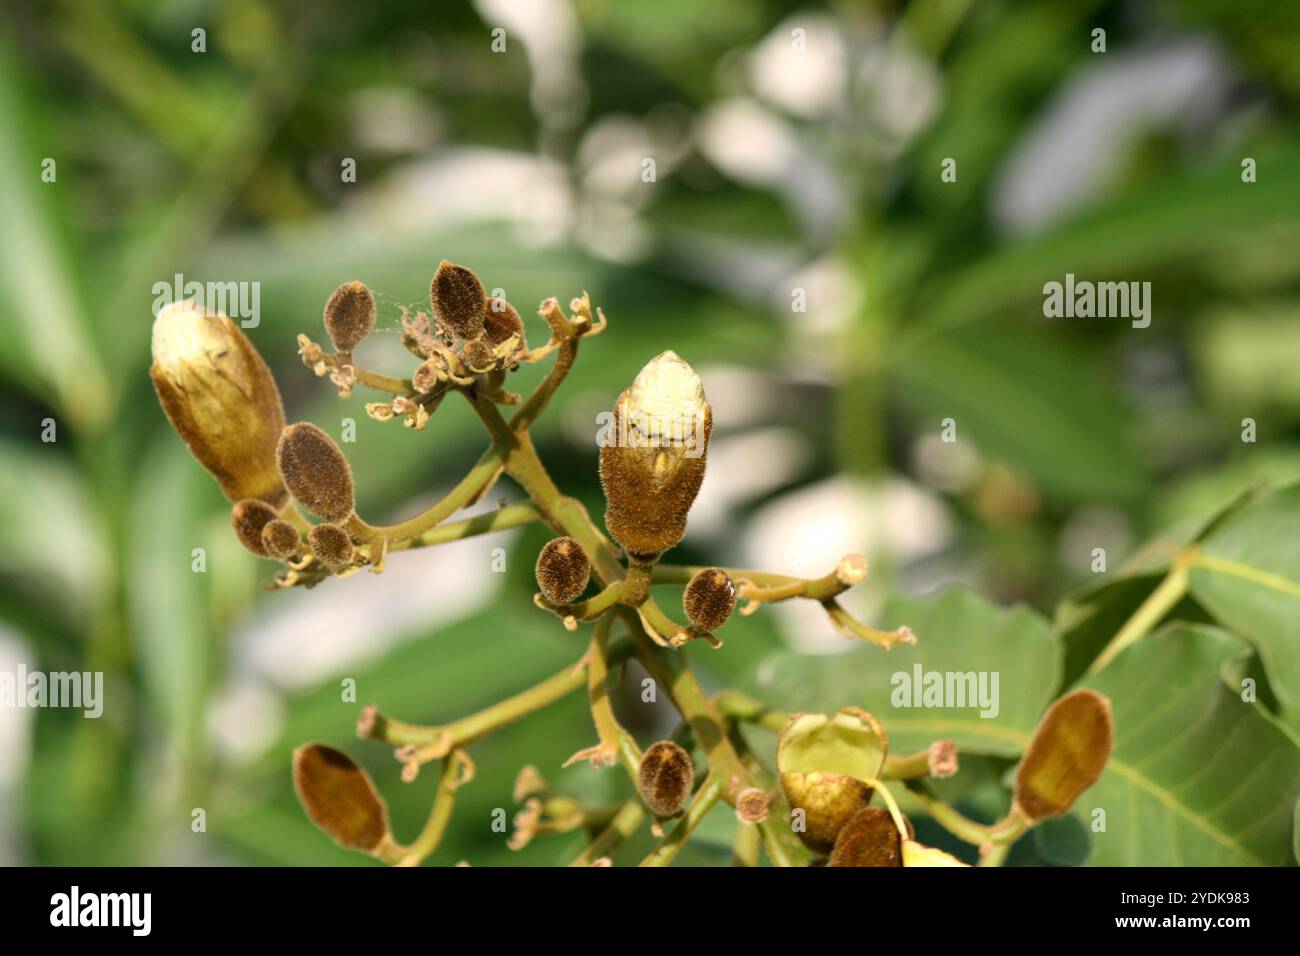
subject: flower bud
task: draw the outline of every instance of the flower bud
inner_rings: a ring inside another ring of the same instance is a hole
[[[259,499],[244,499],[235,504],[231,513],[232,527],[238,539],[249,551],[261,557],[270,556],[262,540],[263,530],[268,523],[278,519],[278,513],[270,506]]]
[[[466,343],[462,351],[462,358],[467,367],[474,372],[483,372],[492,368],[496,362],[492,349],[488,342],[482,338],[477,338]]]
[[[560,537],[547,542],[540,553],[535,566],[535,573],[539,588],[544,598],[552,605],[561,606],[571,604],[584,592],[589,582],[591,567],[589,559],[580,544],[573,537]]]
[[[256,498],[276,504],[283,499],[283,487],[275,463],[275,447],[285,420],[279,392],[267,365],[237,325],[226,316],[206,312],[190,299],[164,307],[153,322],[151,378],[166,415],[195,458],[215,477],[229,501]]]
[[[721,627],[731,615],[736,603],[736,588],[730,576],[720,568],[706,568],[696,573],[689,582],[683,593],[683,605],[685,613],[692,626],[700,631],[711,632]]]
[[[324,310],[324,325],[336,351],[340,353],[348,353],[373,330],[376,320],[376,305],[372,292],[360,281],[353,281],[339,286],[328,300]]]
[[[487,302],[486,295],[478,277],[466,267],[454,264],[443,259],[431,283],[430,300],[437,317],[444,327],[464,339],[476,338],[483,332]]]
[[[352,514],[355,504],[353,480],[348,462],[334,441],[320,429],[311,423],[301,422],[285,428],[277,448],[277,462],[285,484],[295,499],[315,515],[329,522],[343,522]]]
[[[689,754],[679,745],[667,740],[661,740],[652,745],[643,755],[638,780],[638,789],[645,804],[657,818],[664,819],[672,817],[682,811],[691,795],[694,779],[694,767]]]
[[[737,794],[735,808],[738,820],[743,823],[756,824],[766,819],[770,808],[768,797],[762,790],[756,787],[748,787]]]
[[[844,708],[832,716],[817,714],[798,714],[793,716],[780,736],[777,749],[777,765],[782,787],[792,808],[804,811],[803,828],[795,830],[806,845],[817,852],[830,852],[842,828],[856,812],[867,805],[873,792],[868,780],[877,778],[887,756],[887,740],[883,729],[871,714],[856,708]]]
[[[351,564],[355,555],[355,550],[350,537],[344,529],[335,524],[321,524],[312,528],[308,535],[308,540],[318,560],[332,571],[337,571]]]
[[[518,336],[519,347],[526,348],[523,322],[517,310],[502,298],[494,298],[488,301],[484,316],[484,335],[492,345],[500,345],[513,335]]]
[[[1066,813],[1081,793],[1099,778],[1110,754],[1113,738],[1113,725],[1110,703],[1107,698],[1091,690],[1076,690],[1054,703],[1041,720],[1017,773],[1014,804],[1031,823]]]
[[[605,522],[610,534],[632,557],[646,561],[676,545],[685,533],[687,515],[704,478],[708,440],[712,426],[711,407],[707,404],[699,377],[687,362],[669,350],[649,362],[615,404],[613,428],[615,440],[600,449],[600,475],[607,503]]]
[[[391,838],[387,809],[368,776],[346,753],[321,744],[309,744],[296,749],[293,758],[293,778],[298,797],[309,818],[343,848],[372,853]]]
[[[267,523],[263,528],[261,534],[262,545],[267,555],[280,560],[286,560],[292,558],[301,549],[301,540],[299,532],[290,522],[278,518]]]
[[[881,808],[865,807],[853,814],[840,830],[830,854],[827,867],[903,867],[902,844],[903,840],[889,811]],[[908,820],[906,839],[911,839],[914,833]]]

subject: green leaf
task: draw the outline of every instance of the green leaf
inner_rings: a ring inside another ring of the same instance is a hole
[[[848,705],[864,707],[878,718],[886,730],[892,754],[921,749],[940,737],[954,740],[961,751],[1014,757],[1022,751],[1058,685],[1061,663],[1059,646],[1042,616],[1027,607],[1002,608],[970,592],[953,587],[928,600],[903,600],[892,603],[883,614],[884,629],[907,625],[918,635],[916,645],[898,645],[886,652],[874,646],[859,646],[840,654],[817,656],[782,653],[764,663],[757,672],[774,675],[768,683],[755,682],[752,690],[774,705],[792,711],[826,712]],[[925,672],[988,674],[989,688],[994,674],[998,675],[996,715],[982,718],[980,706],[895,707],[892,699],[902,700],[903,680],[912,681],[918,666]]]
[[[1224,625],[1250,642],[1258,651],[1283,714],[1292,725],[1300,715],[1300,484],[1295,484],[1262,497],[1228,517],[1207,535],[1189,571],[1189,588],[1194,597]]]
[[[1133,645],[1085,684],[1111,698],[1116,734],[1111,758],[1101,779],[1079,799],[1073,812],[1091,833],[1090,865],[1284,865],[1291,860],[1292,807],[1300,793],[1300,750],[1280,731],[1225,686],[1220,673],[1225,661],[1244,650],[1240,640],[1219,628],[1178,623]],[[1091,832],[1093,808],[1105,810],[1106,831]]]
[[[929,425],[936,429],[945,416],[955,419],[960,438],[972,440],[978,450],[1014,464],[1028,472],[1046,492],[1069,497],[1126,498],[1138,493],[1147,482],[1131,441],[1131,417],[1086,357],[1045,336],[1020,328],[1003,326],[995,330],[983,327],[976,336],[968,330],[927,340],[911,356],[891,369],[902,401],[927,413]]]

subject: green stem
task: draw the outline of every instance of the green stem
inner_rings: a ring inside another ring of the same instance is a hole
[[[458,779],[460,761],[455,752],[443,760],[442,774],[434,804],[428,820],[416,840],[407,849],[407,853],[394,865],[406,867],[418,866],[422,861],[435,851],[447,829],[454,809],[456,790],[463,781]]]
[[[421,534],[389,546],[389,552],[427,547],[451,542],[526,525],[541,520],[541,513],[530,503],[518,503],[458,521],[439,525]]]
[[[477,499],[498,475],[502,461],[500,449],[495,444],[486,450],[475,465],[466,475],[445,497],[423,512],[397,524],[385,526],[370,525],[354,515],[347,527],[363,539],[372,542],[386,537],[392,545],[423,534],[438,525],[453,513]]]
[[[573,867],[590,866],[601,858],[610,856],[613,852],[635,833],[645,818],[645,811],[639,799],[634,797],[628,799],[621,805],[608,825],[577,858],[568,865]]]
[[[716,704],[723,715],[731,719],[750,723],[776,733],[780,733],[789,721],[789,715],[785,712],[770,706],[738,690],[728,689],[717,693],[714,698]]]
[[[669,865],[676,857],[694,831],[720,799],[722,788],[716,777],[711,773],[695,794],[682,819],[656,849],[645,858],[640,865],[646,867],[660,867]]]
[[[1184,554],[1176,557],[1167,575],[1161,583],[1136,610],[1092,663],[1088,671],[1089,675],[1097,673],[1124,650],[1147,634],[1186,594],[1189,580],[1187,565],[1192,556]]]
[[[757,867],[759,863],[759,856],[761,845],[761,832],[756,825],[740,823],[734,839],[732,865],[739,867]]]
[[[430,754],[430,759],[437,759],[454,748],[467,745],[508,724],[561,699],[584,685],[586,680],[585,667],[580,664],[569,666],[531,688],[466,717],[442,726],[426,726],[398,721],[375,712],[365,715],[359,727],[359,735],[395,746],[431,746],[445,748],[441,753]],[[627,656],[631,646],[622,641],[610,652],[609,661],[620,661]]]

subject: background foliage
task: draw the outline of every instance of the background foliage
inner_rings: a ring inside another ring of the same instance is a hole
[[[1292,863],[1300,723],[1300,446],[1300,7],[1283,1],[802,3],[602,0],[420,4],[11,1],[0,46],[0,390],[0,659],[7,668],[105,671],[109,698],[99,722],[61,711],[0,711],[0,860],[39,863],[359,863],[313,830],[291,795],[287,755],[304,739],[344,746],[370,767],[391,803],[399,837],[419,826],[433,781],[402,785],[386,752],[351,740],[356,705],[339,703],[340,678],[403,718],[433,723],[484,705],[558,669],[581,649],[529,600],[540,530],[395,560],[382,578],[329,583],[308,595],[262,595],[264,570],[228,534],[226,503],[168,429],[145,376],[155,281],[260,281],[262,324],[249,333],[278,376],[292,420],[313,419],[337,436],[343,415],[358,420],[352,456],[365,514],[400,516],[455,479],[483,445],[468,410],[449,403],[421,436],[366,420],[360,394],[342,404],[298,363],[293,343],[338,283],[357,277],[382,293],[381,324],[395,329],[401,305],[420,301],[439,257],[463,261],[520,306],[586,289],[611,317],[537,431],[559,484],[601,512],[592,435],[595,419],[650,355],[672,347],[702,371],[718,423],[709,476],[680,558],[821,575],[844,550],[867,552],[874,567],[862,612],[918,631],[916,648],[845,648],[820,619],[768,611],[729,626],[723,651],[688,651],[714,688],[734,683],[791,708],[865,704],[880,713],[898,750],[944,733],[962,744],[962,773],[944,785],[970,816],[992,820],[1008,799],[1004,779],[1045,704],[1077,681],[1114,699],[1118,738],[1112,766],[1084,803],[1108,808],[1108,833],[1090,833],[1085,806],[1018,845],[1011,863]],[[524,762],[599,799],[621,794],[615,773],[554,769],[592,733],[577,697],[474,747],[479,773],[435,862],[554,864],[577,851],[572,835],[511,852],[487,824]],[[888,675],[916,660],[933,669],[1000,669],[1004,704],[999,718],[952,729],[889,713]],[[1153,282],[1153,325],[1042,318],[1041,287],[1064,276]],[[1172,548],[1192,541],[1245,574],[1199,565],[1168,624],[1092,676],[1087,665],[1163,577]],[[682,861],[726,861],[732,818],[719,810]],[[672,728],[664,705],[621,710],[642,737]],[[508,548],[507,573],[490,574],[488,547]],[[958,446],[937,443],[941,419],[958,421]],[[1240,703],[1241,677],[1257,681],[1258,704]],[[1107,548],[1109,571],[1091,573],[1092,548]],[[191,573],[192,548],[207,549],[208,573]],[[339,182],[343,157],[357,160],[357,183]],[[944,157],[958,159],[957,182],[939,182]],[[506,27],[507,51],[490,52],[492,27]],[[1256,159],[1258,182],[1241,183],[1242,157]],[[208,833],[191,832],[192,808],[206,808]],[[190,52],[193,28],[207,29],[207,53]],[[1088,48],[1096,26],[1108,30],[1105,55]],[[39,442],[43,419],[58,422],[58,442]],[[57,183],[40,181],[43,158],[57,159]],[[803,59],[789,52],[794,28],[808,37]],[[808,312],[791,312],[793,288],[806,290]],[[1240,440],[1245,417],[1257,421],[1258,442]],[[656,158],[656,182],[641,181],[643,158]],[[921,839],[950,845],[923,820]]]

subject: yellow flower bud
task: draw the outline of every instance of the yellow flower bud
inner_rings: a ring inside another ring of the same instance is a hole
[[[867,780],[877,778],[887,756],[888,748],[885,732],[872,715],[858,708],[844,708],[832,716],[817,714],[794,714],[778,740],[777,763],[781,785],[792,808],[803,812],[803,826],[795,831],[809,848],[825,854],[831,850],[841,830],[853,815],[868,804],[873,791]]]
[[[913,840],[909,839],[902,842],[902,866],[907,867],[968,867],[969,865],[950,854],[936,848],[928,847]]]
[[[1078,689],[1055,702],[1042,719],[1018,769],[1015,789],[1014,804],[1025,818],[1034,824],[1046,818],[1066,813],[1081,793],[1100,777],[1110,754],[1113,738],[1113,724],[1109,700],[1095,691]]]
[[[189,300],[166,306],[153,322],[151,377],[166,415],[195,458],[214,476],[230,501],[254,498],[277,504],[283,500],[284,490],[275,462],[275,448],[285,421],[280,395],[267,365],[237,325],[225,316],[207,312]]]
[[[387,809],[367,774],[345,752],[320,744],[309,744],[298,748],[293,754],[293,778],[298,797],[311,820],[342,847],[372,853],[391,840]]]
[[[649,560],[679,543],[685,532],[687,515],[703,482],[712,417],[698,376],[688,363],[669,350],[649,362],[614,405],[613,438],[600,449],[600,475],[607,503],[605,521],[611,535],[634,559]]]

